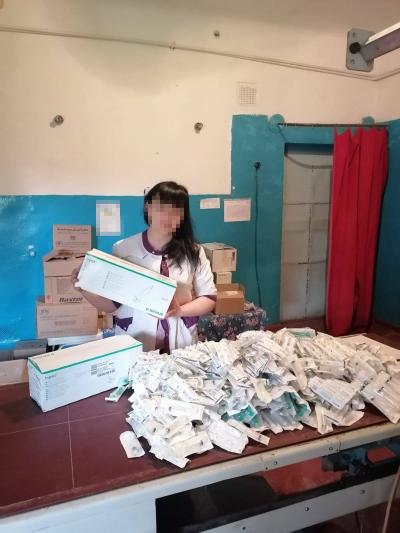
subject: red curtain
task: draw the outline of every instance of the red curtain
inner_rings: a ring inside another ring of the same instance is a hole
[[[335,130],[329,232],[326,307],[326,320],[328,332],[334,335],[341,335],[367,327],[371,316],[375,259],[382,198],[387,175],[387,133],[385,129],[372,128],[367,130],[357,129],[353,135],[350,129],[339,135]]]

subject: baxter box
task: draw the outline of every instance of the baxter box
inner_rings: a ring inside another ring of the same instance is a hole
[[[45,277],[66,276],[71,276],[72,272],[75,268],[79,268],[83,260],[85,252],[91,249],[92,244],[91,239],[91,225],[63,225],[55,224],[53,227],[53,249],[43,257],[43,269]]]
[[[232,282],[232,272],[214,272],[214,281],[216,285],[219,284],[231,284]]]
[[[217,285],[217,296],[216,305],[214,311],[215,314],[220,314],[224,315],[229,314],[239,314],[244,312],[245,294],[245,288],[241,285],[237,283],[230,284],[225,284]]]
[[[98,313],[97,309],[85,301],[83,304],[76,303],[59,305],[55,304],[47,304],[41,300],[37,300],[36,311],[37,334],[38,338],[58,337],[96,334],[98,330]]]
[[[236,271],[237,255],[237,249],[228,245],[220,243],[203,243],[202,245],[211,265],[211,270],[214,272],[227,272]]]
[[[177,287],[177,282],[172,279],[109,254],[94,249],[87,253],[78,275],[78,285],[83,289],[147,313],[158,318],[164,318],[167,312]]]
[[[85,253],[78,253],[66,250],[53,250],[41,258],[43,259],[43,270],[45,278],[48,277],[70,277],[74,269],[78,268],[81,266]]]
[[[120,385],[121,381],[128,378],[128,372],[136,353],[142,350],[142,344],[128,335],[120,335],[40,355],[28,358],[29,389],[31,398],[36,401],[43,411],[48,411],[111,389]]]
[[[78,252],[86,252],[92,248],[91,229],[91,225],[67,225],[53,224],[53,248],[59,250],[66,250]]]
[[[70,276],[49,276],[45,278],[45,303],[52,304],[79,303],[86,302],[82,294],[73,287]]]

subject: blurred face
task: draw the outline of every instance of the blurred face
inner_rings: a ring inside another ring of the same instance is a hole
[[[152,228],[161,234],[166,235],[173,235],[182,223],[184,216],[184,209],[170,204],[159,203],[161,202],[157,199],[153,199],[151,203],[146,204],[149,224]]]

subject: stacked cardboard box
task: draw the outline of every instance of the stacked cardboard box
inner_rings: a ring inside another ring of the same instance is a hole
[[[212,272],[214,273],[214,279],[215,283],[232,283],[232,272],[236,271],[237,253],[236,249],[228,245],[221,243],[211,242],[213,243],[206,243],[202,244],[206,255],[210,262]]]
[[[245,289],[243,285],[236,283],[232,283],[228,284],[217,284],[217,299],[214,313],[224,315],[231,314],[239,314],[244,312],[245,294]]]
[[[202,245],[205,251],[206,255],[210,262],[214,277],[217,289],[217,300],[214,312],[217,314],[237,314],[244,312],[245,290],[243,286],[236,283],[232,283],[232,272],[236,271],[237,257],[237,250],[229,245],[218,243],[206,243]]]
[[[91,249],[91,225],[62,225],[54,224],[53,229],[53,249],[43,257],[43,264],[45,295],[43,299],[38,300],[36,310],[37,336],[43,338],[63,336],[86,335],[96,334],[98,329],[98,311],[85,300],[80,292],[75,289],[71,282],[71,276],[74,269],[81,266],[86,251]]]

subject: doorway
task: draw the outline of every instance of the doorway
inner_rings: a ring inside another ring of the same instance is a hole
[[[324,316],[325,311],[326,274],[330,193],[333,150],[332,145],[287,145],[285,151],[283,197],[282,244],[281,253],[281,280],[280,321]]]

